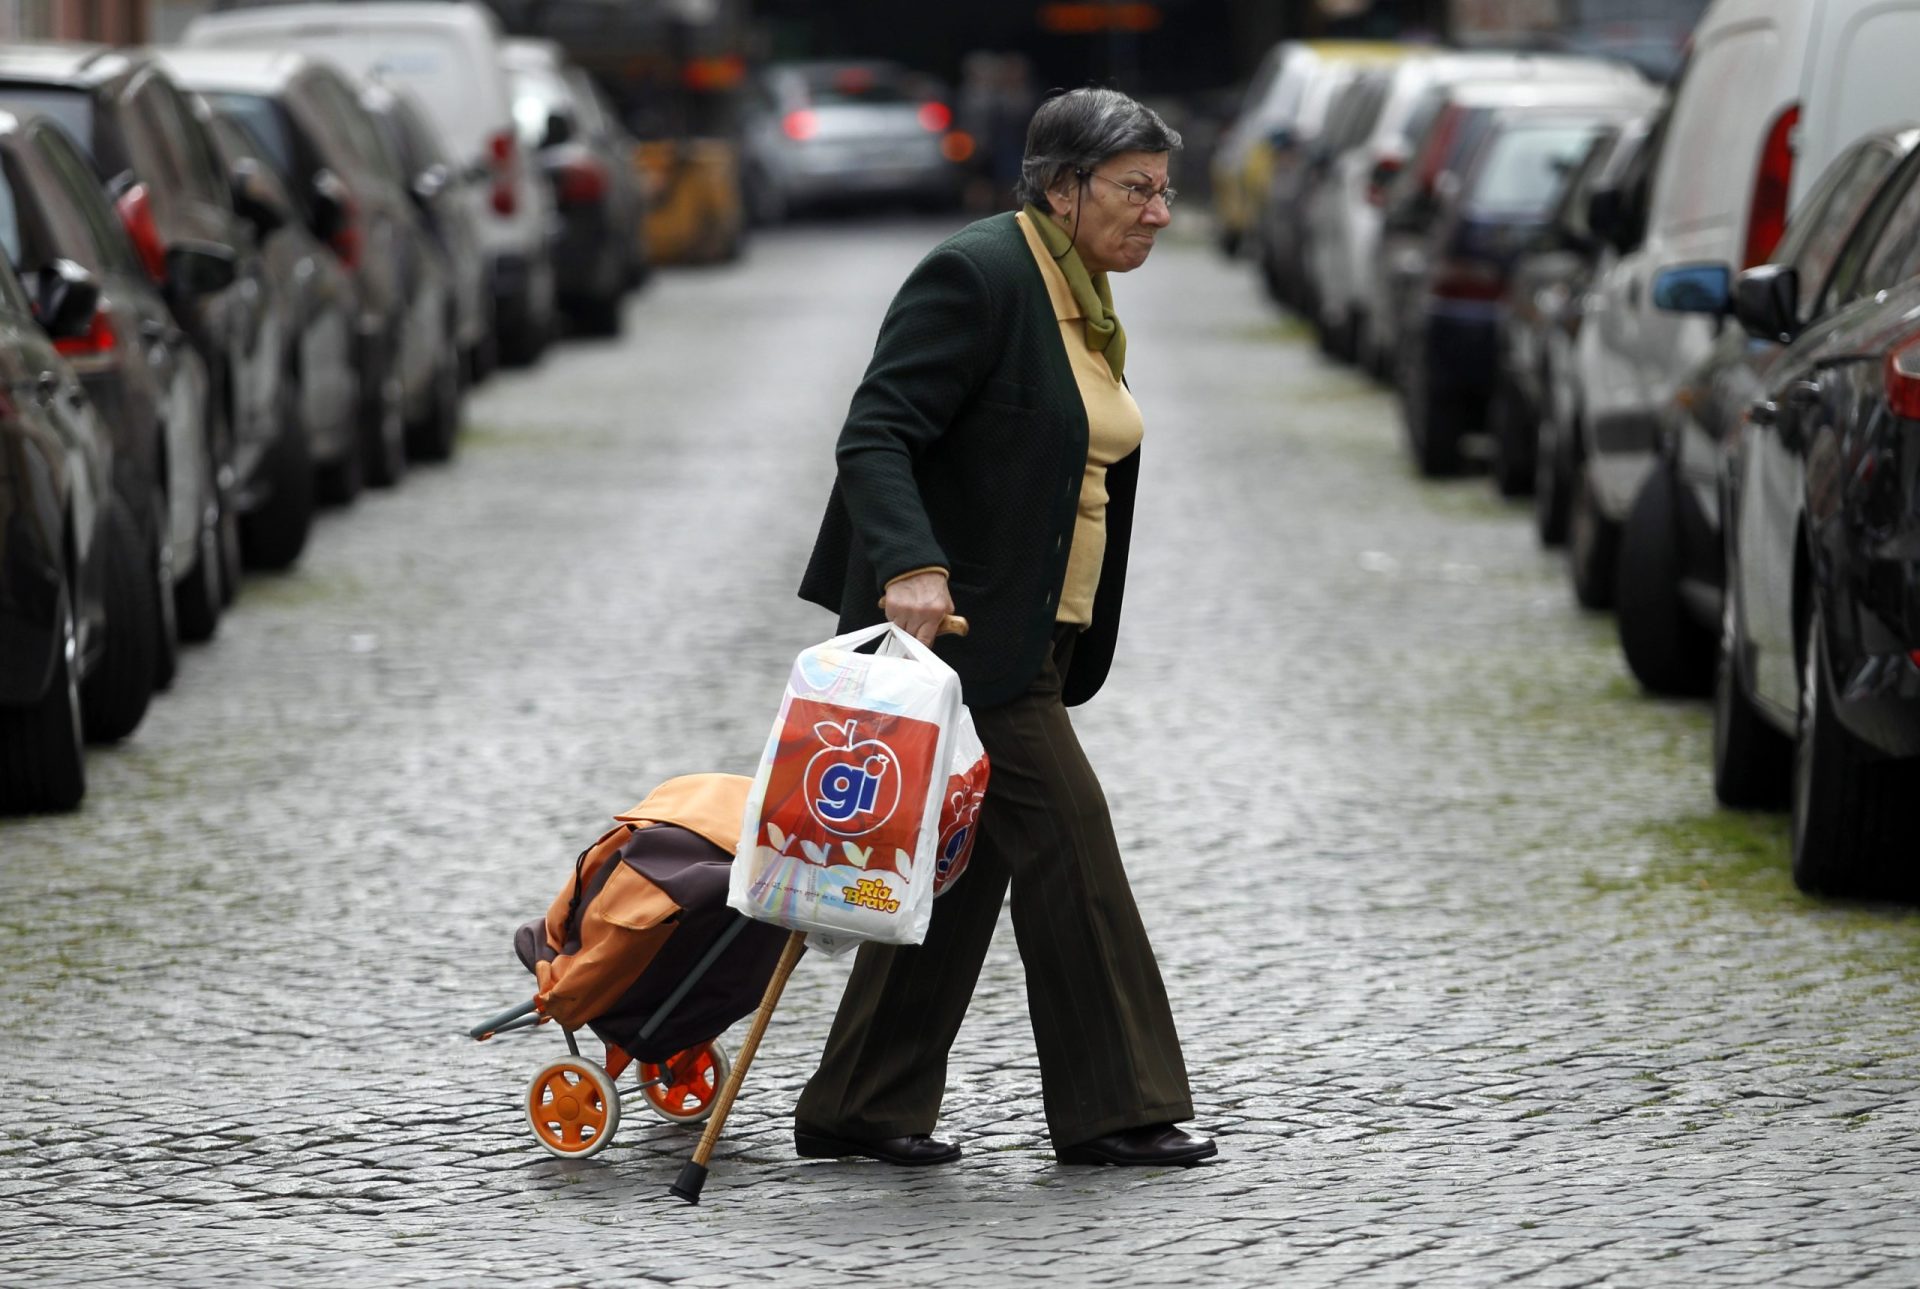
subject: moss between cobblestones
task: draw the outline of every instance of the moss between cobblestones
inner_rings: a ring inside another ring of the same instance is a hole
[[[337,603],[365,597],[367,586],[359,577],[338,572],[323,575],[301,569],[283,575],[253,579],[247,584],[246,599],[249,607],[298,608],[318,604]]]
[[[1227,329],[1227,334],[1237,339],[1259,342],[1295,343],[1313,339],[1313,328],[1304,320],[1290,315],[1267,322]]]

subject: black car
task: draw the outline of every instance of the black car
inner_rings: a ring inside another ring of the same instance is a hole
[[[153,690],[158,596],[144,538],[114,484],[114,445],[78,378],[56,351],[55,344],[95,333],[97,288],[73,264],[36,272],[28,289],[8,263],[23,244],[11,177],[0,175],[0,356],[0,810],[72,810],[86,790],[83,741],[121,738],[140,723]]]
[[[1715,705],[1715,786],[1723,800],[1753,800],[1790,787],[1794,880],[1806,891],[1912,893],[1920,868],[1920,836],[1913,804],[1920,785],[1920,279],[1920,152],[1907,157],[1852,228],[1802,330],[1799,275],[1791,265],[1764,265],[1740,275],[1730,293],[1737,321],[1756,338],[1796,337],[1768,371],[1764,391],[1724,447],[1722,497],[1727,562],[1721,670]]]
[[[235,478],[232,443],[238,426],[263,397],[257,387],[261,321],[255,303],[260,266],[246,256],[247,234],[193,104],[148,52],[87,45],[13,45],[0,48],[0,109],[45,114],[68,130],[116,206],[141,262],[162,291],[177,322],[206,365],[209,388],[204,427],[169,426],[179,448],[170,500],[174,523],[172,550],[180,634],[190,640],[211,636],[238,572],[237,509],[230,501]],[[190,448],[195,436],[207,446]]]
[[[243,124],[271,159],[310,229],[353,275],[360,307],[358,326],[362,454],[321,477],[327,494],[336,499],[352,496],[363,477],[377,486],[389,486],[404,476],[408,455],[435,457],[450,452],[459,410],[446,402],[459,396],[458,349],[451,343],[453,308],[451,283],[430,234],[354,84],[326,61],[277,51],[176,49],[164,52],[169,67],[182,84],[202,95],[216,111]]]
[[[592,334],[609,335],[619,332],[622,300],[641,275],[643,202],[639,181],[631,162],[632,144],[612,114],[602,110],[582,70],[562,64],[556,47],[547,41],[516,40],[506,43],[504,58],[514,99],[515,120],[525,152],[535,157],[553,190],[559,226],[553,257],[559,306],[576,326]]]
[[[1491,473],[1497,490],[1504,496],[1526,496],[1534,486],[1537,469],[1538,426],[1549,403],[1554,376],[1555,338],[1577,325],[1580,298],[1598,260],[1599,243],[1585,219],[1588,198],[1618,148],[1631,145],[1640,121],[1601,132],[1572,173],[1536,247],[1525,252],[1515,264],[1497,326],[1495,383],[1487,416]]]
[[[1724,565],[1719,495],[1724,445],[1732,441],[1787,344],[1781,335],[1753,336],[1740,326],[1725,326],[1707,359],[1683,380],[1673,404],[1664,411],[1654,469],[1640,489],[1625,524],[1617,564],[1614,601],[1622,646],[1631,671],[1649,691],[1666,694],[1705,694],[1712,687],[1721,621]],[[1799,205],[1769,263],[1792,272],[1798,288],[1796,329],[1809,326],[1822,303],[1823,289],[1852,228],[1891,173],[1920,143],[1920,130],[1879,131],[1856,142],[1831,163]],[[1656,305],[1725,314],[1730,270],[1720,264],[1672,267],[1654,278]]]
[[[257,467],[242,472],[263,494],[242,497],[242,551],[251,567],[285,569],[297,559],[306,543],[316,503],[316,473],[339,474],[358,453],[358,296],[352,274],[313,233],[259,142],[234,119],[215,113],[212,132],[234,189],[236,205],[255,227],[270,315],[277,320],[272,342],[282,373],[273,386],[280,400],[272,418],[282,431],[271,438],[242,442],[242,451],[265,454]]]
[[[186,552],[193,573],[177,591],[174,571],[179,544],[212,536],[203,514],[216,494],[213,448],[206,439],[210,390],[207,365],[183,333],[105,196],[88,162],[66,131],[48,117],[0,113],[0,157],[14,201],[19,241],[10,258],[22,276],[37,284],[43,275],[87,276],[96,291],[97,305],[87,333],[62,336],[55,345],[79,377],[115,443],[114,485],[140,534],[144,561],[151,566],[160,610],[156,618],[156,685],[166,688],[176,669],[178,631],[174,605],[182,603],[204,623],[219,616],[221,560],[204,545]],[[177,249],[168,273],[182,280],[205,268],[217,275],[225,271],[219,259],[195,266],[195,249]]]
[[[1518,108],[1496,112],[1487,123],[1483,139],[1463,173],[1457,196],[1448,201],[1428,236],[1423,262],[1402,327],[1398,380],[1405,423],[1416,465],[1426,475],[1448,474],[1459,468],[1463,437],[1483,427],[1498,368],[1496,337],[1516,260],[1545,236],[1550,216],[1572,170],[1599,137],[1635,113],[1633,104],[1590,103]]]

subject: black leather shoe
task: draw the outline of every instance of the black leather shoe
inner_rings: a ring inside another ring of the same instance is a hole
[[[1055,1148],[1058,1163],[1073,1165],[1164,1166],[1193,1166],[1218,1153],[1212,1140],[1191,1135],[1172,1125],[1150,1125],[1105,1135],[1076,1145]]]
[[[958,1144],[920,1134],[868,1141],[857,1141],[796,1128],[795,1143],[797,1153],[804,1158],[833,1158],[862,1157],[902,1166],[924,1166],[948,1163],[960,1158],[962,1151]]]

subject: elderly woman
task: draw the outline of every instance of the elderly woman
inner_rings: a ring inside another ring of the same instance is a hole
[[[862,947],[821,1060],[796,1109],[796,1147],[803,1157],[864,1156],[898,1164],[940,1164],[959,1158],[958,1145],[931,1137],[944,1093],[948,1053],[966,1011],[1009,884],[1014,928],[1025,969],[1049,1135],[1061,1163],[1141,1165],[1192,1164],[1216,1153],[1213,1143],[1172,1126],[1193,1116],[1184,1063],[1163,983],[1126,879],[1104,797],[1065,712],[1092,696],[1108,672],[1120,610],[1143,426],[1124,376],[1126,336],[1115,313],[1108,275],[1138,269],[1170,219],[1169,156],[1181,140],[1155,113],[1115,90],[1087,88],[1044,102],[1030,123],[1018,195],[1025,209],[973,223],[931,251],[897,292],[837,443],[838,476],[800,594],[840,613],[842,631],[886,618],[936,647],[957,671],[993,773],[969,871],[937,904],[925,944]],[[967,616],[970,634],[935,640],[944,617]]]

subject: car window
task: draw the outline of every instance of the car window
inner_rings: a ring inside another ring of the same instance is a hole
[[[217,111],[242,129],[284,177],[296,173],[294,141],[281,106],[264,96],[234,93],[217,93],[209,96]]]
[[[13,185],[12,164],[9,160],[4,172],[0,172],[0,248],[9,264],[19,265],[23,249],[18,206],[15,198]]]
[[[571,89],[560,76],[548,70],[514,69],[509,74],[516,132],[523,146],[535,150],[546,140],[550,116],[559,116],[573,122],[575,113]]]
[[[135,94],[135,109],[151,121],[170,156],[170,179],[199,200],[224,205],[224,189],[219,172],[199,123],[193,119],[191,107],[180,93],[157,76],[149,76]]]
[[[568,67],[563,74],[572,91],[575,108],[584,129],[593,137],[603,138],[613,133],[613,113],[610,105],[585,71],[577,67]]]
[[[1593,238],[1593,233],[1587,219],[1588,201],[1609,161],[1621,143],[1621,134],[1607,130],[1595,138],[1573,170],[1561,195],[1550,221],[1555,228],[1583,241]]]
[[[231,117],[221,113],[214,118],[213,131],[216,143],[228,163],[250,160],[257,164],[259,175],[257,182],[265,188],[270,200],[287,210],[298,209],[288,193],[279,167],[260,145],[254,135]]]
[[[1895,165],[1897,158],[1884,144],[1874,142],[1859,145],[1832,165],[1796,211],[1772,261],[1794,265],[1801,283],[1800,320],[1808,321],[1852,227],[1876,189]]]
[[[343,84],[331,76],[316,76],[313,83],[316,97],[323,105],[336,129],[342,134],[354,154],[367,166],[394,179],[398,178],[375,126],[369,116]]]
[[[1913,276],[1920,267],[1920,182],[1908,186],[1892,209],[1883,231],[1867,258],[1853,294],[1855,298],[1887,289]]]
[[[109,271],[137,274],[142,271],[125,229],[108,207],[97,181],[71,142],[58,130],[49,126],[35,130],[29,138],[55,177],[68,206],[78,215],[85,239],[94,255],[85,266],[97,272]]]
[[[1603,127],[1594,122],[1569,122],[1550,126],[1521,126],[1502,131],[1489,141],[1468,193],[1468,205],[1482,213],[1523,215],[1548,212]]]
[[[903,80],[894,69],[857,64],[809,68],[804,74],[807,97],[814,106],[901,104],[916,101]]]
[[[1887,264],[1894,254],[1892,247],[1904,227],[1910,229],[1920,193],[1920,148],[1908,156],[1876,191],[1844,241],[1812,315],[1820,316],[1882,288],[1874,282],[1887,272]],[[1877,271],[1869,270],[1878,261]]]
[[[91,97],[83,91],[8,84],[0,84],[0,107],[22,114],[37,113],[55,121],[69,133],[91,160],[93,156],[94,109]]]

